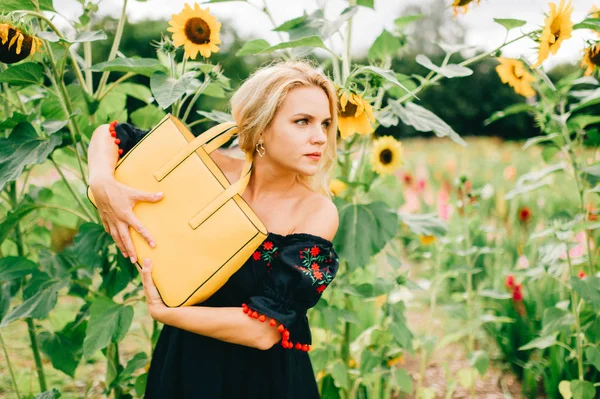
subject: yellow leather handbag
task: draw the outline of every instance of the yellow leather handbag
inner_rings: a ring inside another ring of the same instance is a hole
[[[139,202],[134,205],[133,212],[152,234],[156,242],[155,248],[150,247],[145,239],[130,226],[130,231],[139,265],[146,257],[152,260],[152,277],[163,301],[170,307],[190,306],[204,301],[225,284],[230,277],[240,268],[267,237],[267,229],[241,195],[249,181],[252,169],[252,155],[248,154],[239,180],[232,185],[209,155],[229,140],[238,131],[234,123],[222,123],[195,137],[180,120],[168,114],[128,152],[118,161],[114,173],[116,180],[133,188],[150,192],[163,192],[163,199],[156,203]],[[88,186],[88,199],[96,206],[92,193]]]

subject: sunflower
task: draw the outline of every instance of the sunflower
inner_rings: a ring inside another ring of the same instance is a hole
[[[216,46],[221,43],[220,36],[221,23],[217,21],[216,17],[209,13],[209,8],[201,9],[198,3],[195,3],[193,10],[186,2],[184,8],[179,14],[172,14],[172,20],[168,22],[171,26],[166,30],[173,33],[173,44],[177,47],[184,45],[185,57],[195,59],[198,53],[207,58],[210,57],[212,52],[218,52],[220,47]]]
[[[24,28],[14,25],[8,21],[4,22],[0,21],[0,62],[11,64],[18,62],[34,54],[40,50],[42,43],[41,39],[27,33]]]
[[[557,10],[556,3],[549,3],[550,9],[550,13],[545,19],[545,26],[539,39],[540,45],[538,55],[538,60],[533,67],[535,68],[541,65],[544,60],[548,58],[549,53],[556,54],[562,42],[571,37],[573,27],[573,23],[571,19],[573,8],[570,0],[567,5],[564,4],[565,0],[561,0]]]
[[[422,245],[429,245],[435,242],[436,238],[435,236],[431,235],[418,235],[419,239]]]
[[[453,5],[452,3],[453,11],[454,11],[453,16],[456,17],[459,13],[466,14],[471,3],[478,3],[481,1],[479,0],[454,0]]]
[[[512,87],[513,87],[516,93],[526,97],[530,97],[535,95],[535,92],[531,86],[531,82],[535,82],[535,78],[526,70],[524,65],[520,60],[501,57],[496,59],[501,63],[496,66],[496,70],[503,83],[507,83]]]
[[[347,184],[342,181],[338,179],[335,179],[330,182],[329,187],[330,191],[332,192],[334,196],[338,196],[347,189]]]
[[[372,124],[375,120],[371,106],[369,102],[363,99],[360,95],[344,90],[339,98],[338,125],[341,137],[345,139],[356,133],[364,135],[371,134],[374,130]]]
[[[600,43],[596,43],[591,46],[585,50],[584,58],[581,63],[581,68],[587,68],[585,72],[585,76],[590,76],[594,71],[596,67],[600,66]]]
[[[523,207],[519,209],[519,211],[518,215],[519,219],[522,223],[526,223],[530,221],[532,217],[532,213],[530,209],[527,207]]]
[[[403,149],[402,144],[391,136],[382,136],[374,141],[371,156],[371,163],[374,171],[377,173],[382,175],[394,173],[403,163]]]

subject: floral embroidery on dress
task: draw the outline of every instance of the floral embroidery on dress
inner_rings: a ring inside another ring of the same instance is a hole
[[[331,270],[331,266],[329,264],[333,262],[334,258],[332,251],[326,254],[317,246],[310,247],[300,251],[300,258],[303,266],[293,266],[311,278],[313,286],[317,285],[316,291],[321,294],[331,282],[333,279],[335,273]]]
[[[265,241],[253,254],[253,260],[257,261],[262,259],[265,263],[269,273],[272,269],[271,264],[273,260],[278,254],[278,247],[274,246],[272,241]]]

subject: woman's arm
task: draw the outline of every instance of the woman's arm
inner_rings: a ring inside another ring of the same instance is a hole
[[[90,185],[95,185],[106,179],[114,178],[114,171],[118,158],[118,148],[110,134],[108,124],[103,124],[96,128],[92,135],[88,149],[88,158],[89,178],[88,180]]]
[[[140,272],[147,306],[151,317],[159,322],[198,334],[214,338],[223,341],[264,350],[270,349],[274,345],[281,340],[281,333],[267,322],[263,322],[249,317],[243,312],[241,307],[209,307],[195,306],[172,308],[167,307],[162,300],[152,278],[152,263],[150,259],[145,259],[141,268],[137,268]]]
[[[281,340],[281,333],[269,325],[268,321],[263,322],[249,317],[243,312],[241,307],[215,307],[187,306],[176,308],[163,308],[154,314],[153,318],[162,323],[195,333],[227,342],[251,347],[263,350],[267,350]]]

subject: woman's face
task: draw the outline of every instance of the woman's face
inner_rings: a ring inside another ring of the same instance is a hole
[[[315,175],[318,171],[327,141],[327,130],[331,122],[330,108],[328,98],[322,88],[314,86],[308,87],[301,86],[290,89],[264,133],[263,144],[265,151],[264,159],[274,163],[283,168],[308,176]]]

